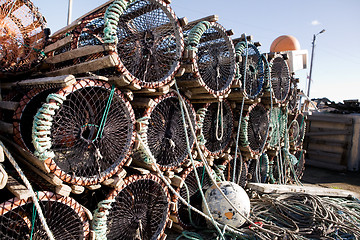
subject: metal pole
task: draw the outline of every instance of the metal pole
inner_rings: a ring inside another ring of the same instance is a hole
[[[68,25],[71,23],[72,9],[72,0],[69,0],[68,9],[67,26]]]
[[[312,48],[311,61],[310,66],[310,70],[308,84],[307,96],[310,97],[310,88],[312,77],[312,72],[313,62],[314,52],[315,44],[316,36],[314,33],[313,37]]]

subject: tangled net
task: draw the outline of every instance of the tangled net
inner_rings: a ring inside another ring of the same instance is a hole
[[[94,214],[93,228],[97,239],[117,239],[121,240],[136,239],[150,240],[151,239],[157,239],[162,236],[168,219],[170,199],[166,188],[159,178],[153,175],[148,175],[140,176],[134,175],[124,180],[122,187],[111,192],[106,199],[98,204],[98,208]]]
[[[46,39],[45,29],[46,25],[46,21],[35,6],[30,1],[20,0],[15,1],[11,0],[4,0],[0,2],[0,71],[4,73],[14,73],[27,71],[37,65],[44,56],[42,50],[44,47]]]
[[[115,173],[120,167],[124,165],[130,153],[135,136],[134,124],[135,120],[133,111],[129,103],[124,98],[121,92],[105,82],[87,79],[83,79],[74,84],[60,90],[55,94],[50,94],[47,99],[47,103],[43,104],[34,119],[33,130],[33,141],[35,148],[35,155],[45,162],[57,176],[66,182],[81,185],[91,185],[101,182]]]
[[[152,107],[148,108],[145,114],[149,119],[148,129],[145,133],[147,144],[161,170],[170,170],[181,165],[188,155],[188,151],[182,115],[178,97],[173,93],[169,93],[155,100],[156,104]],[[190,102],[185,101],[188,110],[190,114],[192,126],[195,126],[195,112]],[[187,133],[189,137],[189,142],[191,148],[195,140],[191,133],[189,126],[187,122]]]
[[[46,221],[55,239],[88,239],[89,235],[89,218],[81,205],[71,198],[62,196],[49,192],[38,192],[37,195],[40,205],[46,219]],[[43,228],[31,198],[23,199],[13,198],[0,204],[0,239],[12,239],[16,240],[23,239],[48,239],[48,236]]]
[[[212,155],[216,155],[220,154],[228,147],[231,142],[234,125],[234,117],[232,112],[231,107],[227,101],[216,103],[210,103],[205,106],[206,112],[202,125],[202,133],[204,137],[206,150]]]

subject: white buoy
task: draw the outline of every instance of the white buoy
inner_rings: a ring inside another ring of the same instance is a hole
[[[205,194],[205,198],[208,204],[209,209],[215,220],[216,220],[223,224],[230,225],[236,228],[241,227],[246,221],[230,204],[223,196],[217,188],[213,185],[207,190]],[[216,183],[226,196],[232,203],[240,211],[243,216],[249,217],[250,213],[250,200],[247,194],[244,189],[235,183],[227,181]],[[209,214],[206,210],[204,202],[203,201],[202,206],[203,212]]]

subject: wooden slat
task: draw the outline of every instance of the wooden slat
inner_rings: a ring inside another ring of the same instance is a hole
[[[113,48],[109,45],[91,45],[87,46],[68,51],[48,58],[44,61],[47,63],[53,64],[66,61],[69,60],[85,56],[106,51],[113,50]]]
[[[28,199],[31,195],[30,191],[23,185],[21,184],[15,179],[11,176],[8,176],[8,180],[6,186],[7,189],[14,194],[17,198],[22,199]]]
[[[353,123],[353,119],[349,118],[345,118],[340,116],[342,115],[337,116],[327,115],[309,115],[308,118],[309,121],[316,121],[331,122],[338,123],[351,124]]]
[[[318,186],[313,186],[305,185],[307,186],[289,185],[270,184],[258,183],[248,183],[247,187],[260,192],[263,193],[305,193],[313,195],[321,196],[342,197],[350,197],[354,196],[354,193],[350,191],[338,189],[326,188]]]
[[[61,195],[64,196],[69,196],[72,191],[72,188],[69,186],[64,184],[60,184],[62,185],[59,185],[55,187],[55,191],[56,193]]]
[[[19,102],[5,101],[0,101],[0,108],[3,109],[14,111],[16,110],[19,105]]]
[[[48,77],[32,79],[22,81],[17,83],[18,85],[23,86],[42,85],[46,85],[50,84],[50,85],[54,84],[58,85],[62,87],[66,87],[67,86],[75,83],[76,81],[75,77],[72,75],[64,75],[66,74],[58,76],[52,77]]]
[[[153,106],[155,103],[153,99],[149,98],[135,98],[132,103],[132,106],[135,107],[139,107],[144,108]]]
[[[348,135],[352,134],[352,131],[350,130],[337,130],[335,131],[326,131],[310,132],[306,133],[307,136],[323,136],[340,135]]]
[[[64,46],[69,43],[72,42],[73,35],[72,34],[70,35],[65,37],[45,47],[44,52],[47,53],[48,53],[57,49],[63,46]]]
[[[212,15],[205,17],[189,22],[185,27],[184,25],[184,30],[188,30],[190,29],[198,23],[202,21],[215,22],[219,20],[219,19],[218,15]]]
[[[338,171],[345,171],[347,168],[347,166],[339,164],[340,163],[334,163],[326,162],[323,160],[312,158],[310,159],[306,159],[306,165],[314,166],[316,167],[333,170]]]
[[[45,75],[50,76],[55,76],[69,74],[78,74],[82,73],[95,71],[98,70],[112,67],[116,66],[119,62],[118,59],[111,55],[109,55],[98,59],[92,60],[88,62],[84,62],[77,65],[66,67],[61,69],[46,73]]]
[[[13,125],[9,123],[3,122],[5,121],[0,121],[0,132],[2,132],[6,134],[11,134],[12,136],[13,132]]]

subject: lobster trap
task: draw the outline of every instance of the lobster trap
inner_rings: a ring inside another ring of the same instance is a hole
[[[195,111],[189,101],[183,99],[185,105],[181,106],[179,97],[173,92],[172,92],[155,99],[150,106],[146,109],[145,113],[138,121],[141,126],[138,132],[143,140],[144,144],[150,151],[156,160],[157,164],[162,171],[171,170],[182,165],[189,154],[188,147],[192,148],[195,140],[194,136],[191,133],[190,126],[196,127]],[[142,161],[151,163],[151,161],[142,147],[141,146],[137,154],[134,159],[138,157]],[[182,111],[185,113],[185,106],[190,116],[190,121],[182,115]],[[189,147],[187,144],[187,137],[188,135]],[[186,121],[186,126],[184,126],[184,118]],[[136,111],[142,111],[140,109]]]
[[[235,74],[236,67],[235,64],[235,50],[230,36],[233,32],[227,31],[218,22],[201,21],[189,25],[185,27],[186,49],[182,67],[183,75],[177,78],[179,87],[184,89],[191,100],[195,102],[206,102],[206,99],[216,101],[215,99],[225,96],[228,92]]]
[[[135,139],[135,117],[131,106],[120,91],[105,82],[88,79],[83,79],[73,84],[47,96],[46,101],[33,117],[34,121],[32,128],[32,142],[35,148],[34,155],[47,164],[50,170],[65,182],[77,185],[91,185],[99,183],[116,173],[125,163],[131,152],[132,145]]]
[[[90,234],[89,218],[83,207],[71,198],[62,196],[49,192],[37,192],[38,201],[43,212],[48,226],[55,239],[88,239]],[[38,216],[37,211],[31,198],[25,199],[12,198],[0,204],[0,237],[4,239],[49,239],[42,225]]]
[[[75,22],[71,29],[65,29],[66,36],[61,32],[53,38],[53,44],[48,46],[49,54],[54,56],[47,61],[53,64],[53,70],[47,74],[53,75],[64,74],[67,70],[75,74],[79,74],[91,71],[104,76],[111,76],[116,83],[123,86],[129,85],[144,88],[157,88],[170,83],[180,65],[180,60],[184,47],[181,27],[178,19],[168,4],[160,0],[140,0],[132,1],[118,0],[104,5]],[[79,66],[70,66],[75,64]]]
[[[94,219],[92,223],[92,227],[95,233],[96,239],[121,239],[125,240],[132,239],[159,239],[163,237],[165,228],[169,217],[169,212],[170,196],[164,184],[159,178],[150,174],[141,176],[133,175],[125,179],[123,185],[119,188],[113,191],[107,196],[105,200],[100,202],[97,209],[94,214]]]
[[[45,45],[46,39],[49,32],[46,28],[46,20],[32,3],[31,1],[20,0],[14,1],[8,0],[0,1],[0,70],[3,75],[8,75],[27,72],[31,70],[40,63],[44,56],[43,50]]]

